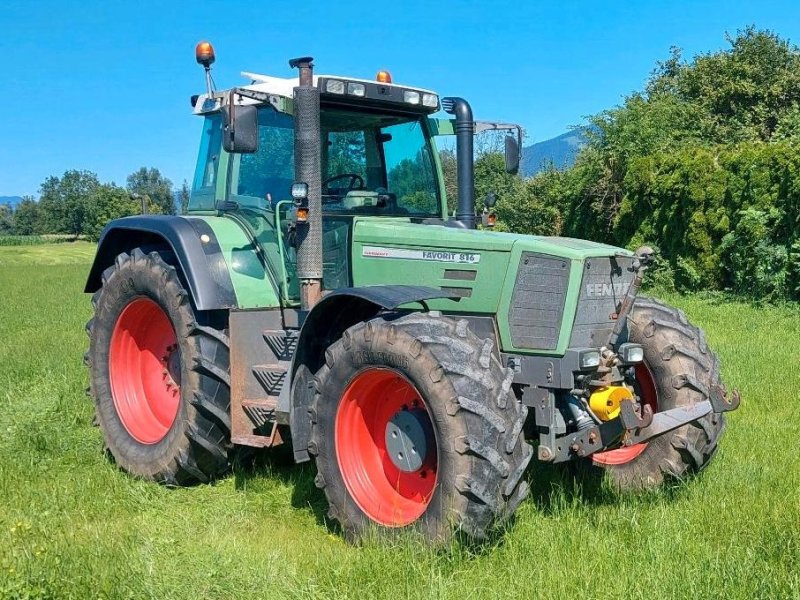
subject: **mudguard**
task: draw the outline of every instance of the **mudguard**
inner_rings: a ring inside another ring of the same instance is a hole
[[[104,229],[99,240],[97,252],[84,291],[90,293],[102,287],[102,272],[114,262],[116,256],[135,247],[162,247],[166,245],[171,249],[180,268],[197,310],[211,310],[235,308],[238,303],[227,265],[213,230],[204,220],[190,217],[153,215],[128,217],[110,222]]]

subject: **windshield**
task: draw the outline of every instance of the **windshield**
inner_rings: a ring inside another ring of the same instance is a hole
[[[367,214],[392,216],[439,217],[440,213],[439,191],[430,142],[423,121],[418,117],[385,115],[326,108],[321,113],[322,143],[323,212],[340,214]],[[230,196],[241,205],[260,208],[274,208],[278,201],[289,199],[291,185],[294,180],[294,158],[293,117],[269,108],[259,109],[259,148],[255,154],[235,155],[231,171]]]

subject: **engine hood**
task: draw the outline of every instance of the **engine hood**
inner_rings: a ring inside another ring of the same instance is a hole
[[[473,251],[510,252],[514,249],[521,249],[576,260],[599,256],[612,256],[616,254],[630,254],[627,250],[604,244],[584,240],[562,237],[537,236],[480,230],[473,230],[435,225],[425,225],[413,223],[405,219],[374,219],[364,218],[355,220],[353,234],[353,242],[364,244],[388,244],[399,247],[418,247],[442,249],[444,251]]]

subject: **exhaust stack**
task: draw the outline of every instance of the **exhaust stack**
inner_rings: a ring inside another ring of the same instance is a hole
[[[458,97],[447,97],[442,99],[442,106],[446,112],[455,116],[455,126],[457,165],[458,200],[456,214],[456,219],[462,222],[467,229],[474,229],[476,225],[474,191],[473,141],[475,130],[475,125],[471,108],[467,101]]]
[[[297,260],[297,274],[300,285],[301,310],[309,311],[321,299],[323,272],[322,248],[321,161],[320,90],[313,84],[313,57],[301,57],[289,61],[290,68],[299,68],[299,85],[293,89],[295,113],[294,140],[295,168],[295,181],[307,183],[308,218],[305,224],[298,223],[297,234],[298,243]]]

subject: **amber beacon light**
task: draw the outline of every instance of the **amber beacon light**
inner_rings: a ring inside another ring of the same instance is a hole
[[[382,70],[377,72],[376,79],[378,82],[383,83],[392,84],[392,77],[389,71]]]
[[[215,62],[215,55],[213,47],[208,41],[202,41],[197,44],[195,52],[197,63],[198,63],[207,69]]]

